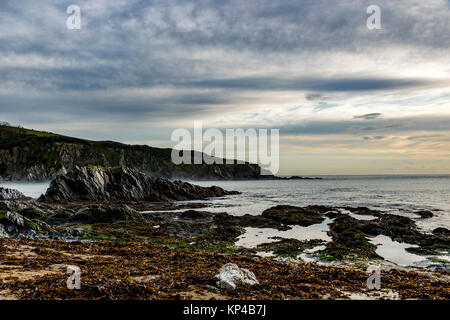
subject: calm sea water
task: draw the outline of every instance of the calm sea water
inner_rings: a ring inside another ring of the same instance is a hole
[[[426,230],[430,230],[439,226],[450,228],[450,175],[442,176],[325,176],[320,180],[238,181],[221,181],[193,182],[203,186],[217,185],[225,189],[240,191],[241,195],[231,196],[211,201],[216,206],[213,211],[225,211],[235,215],[242,215],[246,214],[257,215],[266,209],[276,205],[291,205],[302,206],[313,205],[346,206],[356,207],[363,206],[395,214],[403,215],[413,218],[418,218],[413,212],[419,210],[429,210],[434,213],[434,217],[430,219],[417,219],[418,226]]]

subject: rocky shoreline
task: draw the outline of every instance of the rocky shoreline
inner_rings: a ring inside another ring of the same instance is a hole
[[[422,232],[412,219],[363,208],[337,208],[322,206],[297,207],[282,205],[270,208],[257,215],[232,216],[225,212],[208,212],[208,203],[188,202],[194,200],[225,196],[239,197],[238,193],[215,187],[204,188],[183,182],[150,177],[126,168],[81,167],[54,180],[44,196],[37,200],[26,198],[18,192],[0,189],[0,248],[0,295],[13,291],[15,298],[50,299],[105,298],[109,299],[186,298],[198,291],[206,294],[203,298],[297,299],[349,298],[347,292],[368,295],[364,282],[367,277],[365,270],[369,264],[383,265],[382,260],[370,238],[382,235],[397,241],[415,245],[411,249],[415,254],[430,255],[450,251],[450,230],[438,227],[431,233]],[[403,270],[396,268],[386,271],[394,274],[388,276],[390,283],[385,289],[393,291],[401,298],[448,299],[448,263],[429,270]],[[270,228],[283,231],[296,227],[307,227],[320,224],[330,220],[328,235],[331,241],[276,238],[252,248],[239,248],[234,245],[248,228]],[[212,283],[212,273],[218,271],[222,265],[230,262],[245,267],[254,272],[263,283],[253,288],[240,288],[234,292],[223,291]],[[60,266],[80,263],[86,278],[86,291],[72,292],[62,288],[62,278],[67,279]],[[315,260],[334,261],[334,265],[325,266],[303,262],[300,256],[314,249]],[[434,213],[422,211],[416,214],[423,219],[429,218]],[[307,279],[293,273],[298,271],[309,272]],[[148,281],[134,281],[150,275],[157,277]],[[14,281],[8,277],[9,269],[18,277]],[[25,277],[32,272],[40,275],[31,279]],[[271,254],[270,258],[261,258],[261,252]],[[104,263],[103,274],[96,268]],[[420,282],[432,287],[420,288]],[[164,269],[170,270],[168,274],[162,275]],[[274,286],[267,294],[268,285]],[[338,278],[342,285],[335,284]]]

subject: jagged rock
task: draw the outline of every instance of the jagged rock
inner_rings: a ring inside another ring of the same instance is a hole
[[[26,197],[24,194],[17,190],[13,189],[6,188],[0,187],[0,200],[18,200],[25,199]]]
[[[9,211],[5,213],[0,213],[0,236],[7,237],[12,236],[16,236],[23,233],[30,234],[34,234],[34,231],[39,230],[39,225],[29,219],[24,217],[16,212],[11,212]]]
[[[0,201],[0,210],[3,211],[19,211],[25,209],[28,205],[26,202],[14,200],[10,200],[6,201],[7,200],[3,201]]]
[[[218,287],[229,290],[234,290],[239,285],[254,285],[259,283],[254,273],[248,270],[249,269],[240,268],[235,264],[229,263],[223,266],[219,271],[219,274],[215,276],[220,280],[217,283]]]
[[[0,209],[1,211],[5,211],[10,210],[10,206],[9,201],[0,201]]]
[[[177,200],[194,200],[227,195],[238,193],[236,192],[230,192],[216,186],[208,187],[201,187],[186,182],[178,181],[171,181],[160,178],[155,178],[125,167],[115,168],[85,167],[81,168],[77,167],[65,176],[62,175],[55,178],[51,183],[45,195],[39,199],[43,202],[54,200],[79,201],[79,200],[102,201],[150,201],[155,202]]]

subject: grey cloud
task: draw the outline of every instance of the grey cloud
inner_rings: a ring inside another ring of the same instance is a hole
[[[354,116],[355,119],[359,119],[372,120],[380,118],[383,115],[380,113],[371,113],[362,115]]]
[[[421,14],[420,6],[404,1],[379,0],[382,11],[384,32],[369,32],[365,27],[367,1],[290,0],[278,1],[261,0],[253,1],[231,0],[128,0],[77,1],[82,9],[82,30],[76,31],[65,29],[66,9],[73,1],[24,1],[3,0],[0,11],[0,57],[3,64],[0,68],[0,89],[5,92],[14,87],[16,94],[0,93],[0,113],[13,123],[53,121],[81,122],[96,119],[103,124],[110,119],[122,119],[126,122],[162,119],[170,126],[171,120],[186,116],[203,115],[221,111],[224,105],[232,104],[243,110],[247,101],[241,91],[307,91],[307,100],[319,102],[318,111],[335,106],[324,102],[329,93],[345,93],[356,95],[365,92],[377,92],[413,88],[434,83],[424,79],[411,79],[375,78],[363,72],[356,75],[346,74],[347,66],[343,66],[339,77],[334,77],[322,69],[310,77],[299,77],[295,70],[287,70],[254,77],[241,77],[240,74],[255,74],[253,59],[266,63],[269,70],[280,70],[286,57],[307,56],[332,52],[371,53],[373,49],[394,47],[412,49],[418,59],[427,60],[426,52],[447,50],[450,45],[450,34],[447,30],[450,17],[438,7],[427,14]],[[286,132],[319,134],[368,131],[405,130],[412,126],[413,121],[398,125],[377,118],[357,119],[339,122],[313,122],[302,125],[285,126]],[[120,94],[120,89],[167,86],[174,90],[173,96],[165,97],[143,97]],[[232,69],[224,57],[230,52],[243,54]],[[431,131],[430,126],[444,127],[442,122],[422,119],[418,126]],[[211,89],[206,93],[181,93],[176,89]]]
[[[322,101],[327,99],[327,97],[319,93],[310,93],[305,95],[305,99],[309,101],[313,101],[322,100]]]
[[[446,116],[440,117],[407,117],[399,119],[394,122],[388,119],[372,120],[370,130],[368,130],[367,124],[367,120],[357,121],[353,120],[349,121],[311,121],[303,123],[293,124],[283,124],[273,129],[280,129],[280,135],[352,135],[364,137],[372,139],[381,139],[386,137],[386,135],[403,134],[410,132],[420,131],[433,133],[439,131],[449,132],[448,125],[450,122],[450,117]],[[374,135],[367,135],[367,131],[373,131]]]
[[[385,138],[385,136],[364,136],[363,139],[366,140],[381,140]]]
[[[353,91],[374,91],[416,87],[430,83],[424,79],[408,80],[404,79],[374,78],[298,78],[287,79],[270,77],[248,77],[246,78],[212,79],[208,80],[193,81],[180,84],[185,87],[198,88],[206,88],[225,89],[242,90],[289,91],[302,90],[325,91],[325,92],[332,91],[350,92]]]
[[[382,130],[399,128],[406,127],[407,127],[407,123],[403,122],[397,122],[396,120],[396,122],[385,124],[380,124],[369,126],[362,128],[363,130],[370,131]]]
[[[444,136],[442,135],[422,135],[420,136],[411,136],[407,138],[410,140],[418,140],[434,138],[439,138]]]

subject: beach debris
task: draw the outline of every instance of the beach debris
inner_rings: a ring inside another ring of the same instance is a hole
[[[252,285],[259,284],[254,273],[244,268],[239,268],[236,264],[228,263],[221,267],[219,274],[215,276],[220,280],[217,283],[218,287],[229,290],[234,290],[239,285]]]

